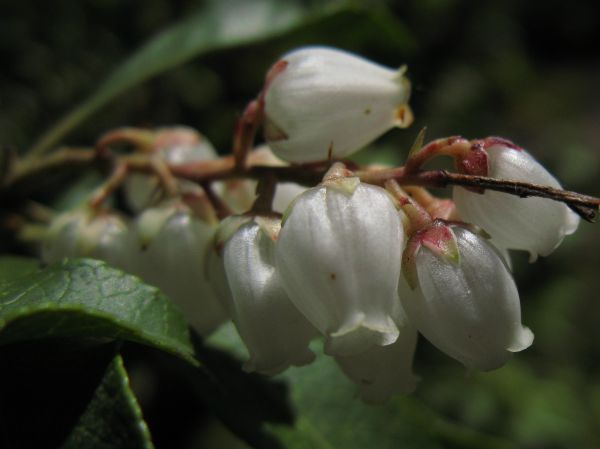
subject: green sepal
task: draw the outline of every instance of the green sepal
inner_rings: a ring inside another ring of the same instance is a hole
[[[262,232],[269,237],[273,241],[277,240],[279,233],[281,229],[281,219],[277,218],[265,216],[257,216],[253,219],[259,226]]]
[[[419,152],[423,146],[425,139],[427,127],[423,127],[419,132],[416,137],[414,142],[410,149],[408,154],[408,158],[410,158]]]
[[[414,291],[418,286],[418,274],[416,264],[416,257],[421,246],[420,236],[416,234],[409,239],[402,255],[402,273],[410,288]]]
[[[360,178],[356,177],[352,171],[348,170],[344,164],[340,162],[335,162],[329,169],[324,176],[321,185],[328,188],[331,188],[344,194],[350,196],[352,195],[360,183]]]

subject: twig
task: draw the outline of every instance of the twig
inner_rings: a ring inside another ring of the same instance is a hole
[[[46,179],[50,176],[56,173],[64,173],[70,170],[91,166],[102,162],[94,150],[87,148],[65,148],[55,152],[48,156],[27,162],[16,163],[12,173],[7,175],[1,189],[1,193],[8,195],[17,193],[26,194],[32,190],[35,186],[40,184],[40,179]]]
[[[592,223],[600,210],[600,199],[579,193],[526,182],[455,173],[444,170],[421,171],[416,173],[407,173],[403,167],[363,173],[360,178],[365,182],[382,186],[388,179],[395,179],[402,185],[416,185],[428,187],[444,188],[451,185],[455,185],[483,190],[487,189],[506,193],[524,198],[533,196],[551,199],[557,201],[563,202],[584,219]]]
[[[566,204],[584,219],[591,222],[595,220],[600,209],[600,199],[591,196],[578,193],[525,182],[456,173],[443,170],[419,171],[410,173],[403,167],[387,169],[356,171],[363,182],[383,186],[389,180],[395,180],[401,185],[410,185],[442,188],[452,185],[456,185],[481,190],[488,189],[522,197],[536,196],[562,202]],[[267,177],[272,177],[279,182],[294,182],[304,185],[313,186],[319,183],[330,165],[326,162],[313,164],[282,166],[249,166],[242,171],[236,170],[234,156],[227,156],[220,159],[176,165],[167,165],[168,171],[177,178],[190,180],[206,186],[214,181],[236,178],[244,178],[261,179]],[[149,173],[156,173],[156,167],[150,158],[138,155],[124,156],[113,156],[112,160],[99,160],[93,150],[68,150],[60,151],[17,170],[0,189],[0,196],[34,184],[48,174],[75,167],[90,167],[101,162],[126,163],[127,170]]]

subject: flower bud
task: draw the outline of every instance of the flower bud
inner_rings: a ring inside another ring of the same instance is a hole
[[[326,160],[330,157],[339,158],[346,156],[362,148],[394,126],[404,128],[412,123],[412,115],[408,103],[410,92],[410,83],[404,75],[405,67],[395,70],[378,65],[360,57],[343,51],[324,47],[305,47],[286,54],[277,64],[278,71],[267,82],[264,93],[265,137],[275,154],[285,160],[292,162],[304,162]]]
[[[400,299],[409,319],[428,340],[445,353],[461,362],[470,369],[489,370],[495,369],[506,363],[512,352],[518,352],[530,346],[533,340],[533,333],[521,324],[520,300],[516,286],[501,256],[494,247],[483,238],[460,226],[445,229],[455,237],[456,257],[450,257],[432,249],[437,239],[427,237],[427,229],[413,236],[406,249],[413,254],[405,255],[404,274],[401,278],[399,292]],[[414,270],[417,285],[412,285],[411,275],[405,275]],[[439,236],[439,225],[431,229]],[[453,246],[445,242],[444,248]]]
[[[285,289],[294,304],[325,337],[325,352],[331,355],[351,355],[359,353],[374,345],[384,346],[393,343],[399,335],[392,316],[396,300],[396,288],[400,271],[400,257],[403,247],[403,231],[398,213],[388,193],[379,187],[360,183],[357,177],[332,179],[300,195],[292,205],[279,235],[276,254],[277,266]]]
[[[491,235],[493,243],[499,248],[525,250],[529,252],[533,262],[539,254],[543,256],[549,255],[561,242],[565,236],[576,231],[580,218],[564,204],[549,199],[533,197],[522,198],[504,193],[487,190],[481,195],[456,186],[453,193],[459,215],[465,221],[478,225]],[[501,144],[496,144],[487,148],[488,160],[488,176],[496,178],[534,183],[560,189],[560,184],[551,174],[528,153],[522,149]]]
[[[200,334],[207,335],[226,319],[226,315],[206,278],[205,266],[205,257],[216,227],[215,223],[202,220],[183,202],[179,201],[174,203],[167,203],[147,210],[137,219],[129,241],[127,270],[139,276],[146,282],[159,288],[183,310],[185,316]]]
[[[363,401],[370,404],[382,404],[395,394],[407,394],[414,391],[418,378],[412,373],[413,358],[417,341],[417,331],[408,320],[399,303],[397,305],[396,323],[400,331],[398,339],[392,344],[385,346],[374,346],[361,353],[350,356],[339,356],[334,358],[344,373],[359,386],[359,394]]]
[[[244,364],[244,369],[270,375],[277,374],[292,365],[304,365],[314,360],[314,355],[308,348],[311,338],[317,335],[317,331],[296,308],[292,303],[283,288],[275,267],[275,243],[273,239],[279,227],[279,220],[262,217],[258,217],[239,228],[225,244],[223,257],[227,278],[231,293],[231,301],[227,304],[227,308],[238,331],[250,354],[250,359]]]
[[[66,257],[89,257],[102,260],[116,267],[121,267],[123,263],[123,249],[127,236],[128,231],[126,222],[116,214],[105,211],[98,212],[88,208],[83,208],[58,215],[51,223],[42,246],[42,260],[47,263],[57,262]]]
[[[210,142],[192,128],[181,127],[159,128],[154,132],[153,151],[154,156],[169,164],[178,165],[196,161],[212,160],[217,158],[217,154]],[[124,186],[125,196],[130,207],[136,212],[141,212],[145,208],[153,204],[159,188],[159,181],[156,177],[143,174],[133,173],[128,176]],[[191,182],[179,181],[179,185],[182,191],[196,191],[200,190],[199,186]]]

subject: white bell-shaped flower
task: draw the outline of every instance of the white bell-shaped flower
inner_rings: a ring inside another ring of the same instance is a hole
[[[403,246],[403,230],[398,212],[387,192],[379,187],[360,183],[357,177],[334,179],[301,194],[292,205],[279,235],[276,254],[277,265],[284,287],[294,304],[325,337],[325,352],[331,355],[351,355],[359,353],[374,345],[384,346],[393,343],[398,336],[398,329],[393,319],[394,304],[397,300],[396,290]]]
[[[392,395],[401,394],[408,394],[413,392],[419,379],[412,371],[413,359],[417,341],[417,330],[408,320],[399,302],[397,308],[396,323],[400,331],[399,337],[393,344],[385,346],[374,346],[356,355],[335,357],[336,361],[344,373],[359,386],[359,395],[364,402],[371,404],[381,404],[388,400]]]
[[[525,250],[529,252],[532,262],[540,255],[545,256],[550,254],[562,241],[565,236],[574,233],[579,223],[579,217],[564,204],[549,199],[533,197],[523,198],[505,193],[488,190],[481,194],[475,193],[460,187],[454,187],[454,198],[459,214],[464,221],[478,225],[492,236],[492,241],[498,248]],[[558,188],[562,188],[558,181],[526,151],[499,144],[487,148],[488,160],[488,176],[496,178],[528,182]]]
[[[236,327],[251,356],[243,368],[248,371],[255,371],[269,375],[274,375],[286,369],[291,365],[301,366],[314,361],[314,355],[308,347],[310,340],[317,335],[317,331],[296,308],[292,303],[283,288],[275,267],[275,239],[280,225],[280,220],[263,217],[257,218],[241,226],[225,243],[223,256],[227,278],[231,292],[231,300],[227,308]]]
[[[520,300],[516,285],[502,257],[496,249],[482,237],[460,226],[446,228],[455,242],[452,258],[432,250],[431,246],[440,240],[435,238],[429,240],[425,233],[421,235],[423,245],[417,245],[407,264],[405,255],[404,274],[400,280],[399,296],[409,319],[428,340],[445,353],[463,363],[466,367],[485,371],[498,368],[506,363],[512,353],[520,351],[530,346],[533,340],[533,333],[521,324]],[[413,248],[411,239],[407,251]]]
[[[404,75],[405,67],[398,70],[387,68],[347,52],[327,47],[306,47],[285,54],[276,65],[271,78],[267,80],[264,93],[265,137],[274,153],[282,159],[292,162],[304,162],[326,160],[331,156],[337,159],[346,156],[362,148],[393,127],[408,127],[412,122],[412,114],[407,104],[410,96],[410,83]]]
[[[128,246],[128,260],[127,269],[141,278],[146,282],[159,288],[182,309],[186,318],[201,335],[208,335],[227,318],[225,311],[217,299],[215,294],[207,279],[205,258],[216,227],[216,223],[202,220],[186,205],[180,202],[175,202],[148,209],[137,218]]]
[[[47,263],[57,262],[66,257],[89,257],[105,261],[114,267],[122,267],[124,254],[123,250],[127,239],[128,229],[127,224],[124,219],[113,213],[106,211],[96,211],[90,208],[85,207],[76,210],[58,215],[51,223],[43,243],[41,255],[43,261]]]
[[[217,152],[209,141],[193,129],[185,127],[173,127],[171,128],[160,128],[155,131],[154,156],[171,165],[182,165],[190,162],[212,160],[217,158]],[[128,204],[135,212],[140,212],[155,203],[159,189],[159,181],[156,177],[145,174],[131,173],[127,178],[124,185],[125,196]],[[179,180],[179,186],[182,191],[199,191],[199,186],[190,182]]]

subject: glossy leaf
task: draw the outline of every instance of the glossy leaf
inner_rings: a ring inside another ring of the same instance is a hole
[[[150,449],[154,448],[148,428],[143,418],[140,407],[129,385],[129,379],[121,357],[117,355],[109,365],[101,382],[80,418],[77,424],[61,449]]]
[[[182,357],[195,365],[186,321],[168,299],[155,288],[142,283],[139,279],[112,268],[102,262],[89,259],[66,260],[65,262],[32,272],[32,264],[20,260],[0,278],[0,345],[15,342],[58,337],[81,337],[97,339],[115,339],[128,340],[152,346]],[[10,266],[10,260],[1,258],[0,266]]]

